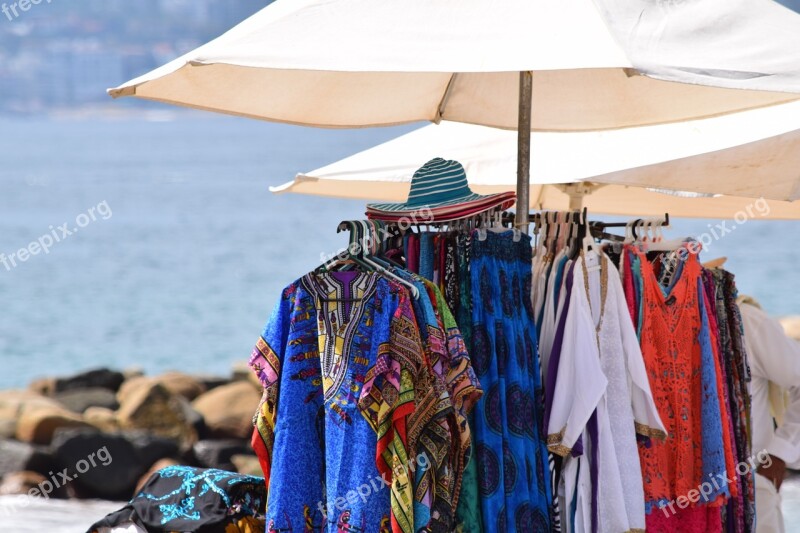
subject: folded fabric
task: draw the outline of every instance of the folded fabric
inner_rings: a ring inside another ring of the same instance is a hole
[[[248,533],[263,532],[265,528],[264,516],[266,499],[266,486],[263,478],[215,469],[206,469],[183,466],[171,466],[154,473],[134,498],[123,508],[107,516],[90,527],[87,533],[136,532],[145,531],[152,533],[186,532],[209,533]]]

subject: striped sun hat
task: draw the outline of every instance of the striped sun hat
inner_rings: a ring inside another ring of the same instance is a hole
[[[414,211],[425,208],[433,209],[464,204],[480,204],[487,210],[508,201],[509,193],[501,193],[490,195],[480,195],[472,192],[468,184],[466,173],[463,166],[458,161],[435,158],[429,161],[414,173],[407,201],[403,203],[373,203],[367,205],[368,211],[386,213],[401,213]]]

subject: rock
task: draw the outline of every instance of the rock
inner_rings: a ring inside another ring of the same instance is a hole
[[[231,471],[235,471],[236,467],[232,461],[233,457],[239,455],[252,455],[252,450],[248,442],[232,439],[225,440],[201,440],[194,444],[193,451],[196,459],[201,466],[209,468],[216,468]]]
[[[9,390],[5,391],[0,391],[0,417],[9,416],[18,416],[23,412],[43,407],[45,408],[60,407],[59,403],[52,399],[41,395],[32,391],[20,390]]]
[[[236,471],[241,474],[263,477],[264,474],[257,456],[253,455],[245,455],[239,454],[231,457],[231,461],[235,467]]]
[[[198,380],[188,375],[177,372],[169,372],[155,378],[157,382],[161,384],[172,393],[182,396],[190,402],[200,395],[207,391],[205,386]]]
[[[30,443],[49,445],[56,430],[60,428],[91,428],[92,426],[83,421],[81,417],[60,407],[55,409],[41,408],[24,412],[20,417],[17,424],[16,433],[17,440]]]
[[[791,317],[786,317],[780,320],[786,334],[788,336],[800,342],[800,316],[789,316]]]
[[[95,430],[60,430],[53,440],[52,446],[59,473],[65,468],[70,479],[66,482],[74,485],[82,495],[96,498],[125,500],[129,498],[138,480],[149,465],[144,465],[134,445],[123,435],[105,434]]]
[[[231,381],[242,381],[248,379],[248,374],[253,373],[249,366],[246,362],[237,361],[232,365],[231,376]]]
[[[64,410],[59,403],[49,398],[44,397],[34,392],[30,391],[11,390],[0,392],[0,437],[5,438],[12,438],[16,435],[17,421],[24,413],[39,409],[51,409]]]
[[[55,465],[46,448],[14,440],[0,440],[0,478],[13,472],[26,471],[33,471],[45,474],[53,469]]]
[[[0,484],[0,495],[25,495],[40,496],[41,494],[39,487],[41,483],[46,481],[46,478],[37,472],[27,471],[22,471],[9,474],[3,477],[2,484]],[[31,489],[37,489],[34,491]]]
[[[216,388],[198,397],[191,405],[203,416],[209,434],[219,438],[249,438],[252,433],[252,418],[258,407],[261,396],[261,391],[248,381],[240,381]]]
[[[247,381],[253,384],[260,390],[262,385],[256,375],[247,363],[243,362],[238,362],[233,365],[232,374],[232,381]]]
[[[56,378],[42,378],[33,381],[30,383],[28,389],[31,391],[44,396],[49,396],[55,393],[55,388]]]
[[[152,465],[152,467],[142,476],[137,484],[135,489],[132,495],[136,495],[153,474],[160,470],[169,466],[172,466],[180,464],[177,460],[166,458],[165,459],[161,459]]]
[[[110,409],[103,407],[89,407],[83,414],[84,420],[88,423],[104,432],[114,432],[120,429],[119,423],[115,412]]]
[[[231,383],[231,380],[227,378],[219,376],[207,375],[197,375],[193,377],[205,388],[206,392],[221,386]]]
[[[16,420],[12,420],[0,419],[0,439],[6,439],[13,438],[16,433]]]
[[[130,368],[123,370],[123,375],[126,381],[127,380],[137,377],[145,376],[144,370],[140,367],[130,367]]]
[[[150,387],[154,382],[153,378],[142,375],[140,376],[135,376],[128,379],[123,383],[117,393],[117,398],[119,405],[123,404],[130,396],[135,394],[142,389]]]
[[[174,440],[150,434],[144,431],[126,431],[121,434],[133,445],[142,465],[149,467],[155,463],[163,459],[177,459],[180,455],[179,444]]]
[[[202,414],[197,411],[188,400],[180,396],[177,396],[178,403],[181,407],[188,424],[195,430],[198,435],[206,435],[208,431]]]
[[[117,392],[125,379],[122,373],[106,369],[95,369],[66,378],[56,378],[54,392],[62,392],[70,390],[93,388],[106,388],[113,392]]]
[[[44,474],[33,471],[21,471],[9,474],[4,477],[0,486],[0,495],[24,495],[28,497],[61,498],[72,498],[81,497],[73,485],[60,483],[60,476],[51,472]],[[21,500],[15,507],[25,508],[29,501]]]
[[[131,394],[135,391],[148,386],[153,383],[158,383],[162,385],[169,391],[174,394],[180,395],[190,401],[192,400],[207,390],[205,383],[191,376],[175,372],[170,372],[156,377],[138,376],[132,377],[126,380],[121,387],[117,395],[118,401],[121,403]]]
[[[84,413],[89,407],[102,407],[112,410],[116,410],[119,406],[114,392],[106,388],[101,388],[95,387],[85,389],[64,391],[55,394],[53,398],[71,411],[77,413]]]
[[[117,415],[120,425],[123,429],[141,429],[146,430],[156,435],[177,440],[183,447],[188,448],[197,440],[197,431],[191,422],[192,415],[184,399],[171,393],[162,385],[151,380],[127,391],[120,390],[120,405]],[[133,378],[138,380],[143,378]]]

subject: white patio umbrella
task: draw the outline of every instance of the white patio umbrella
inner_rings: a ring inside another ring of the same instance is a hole
[[[800,191],[800,101],[696,121],[598,132],[533,133],[532,175],[531,208],[560,209],[586,207],[595,212],[624,215],[646,215],[664,211],[674,216],[729,218],[759,198],[769,199],[769,209],[764,218],[800,219]],[[459,160],[465,167],[472,190],[486,194],[514,189],[516,162],[516,133],[468,124],[447,122],[422,128],[319,169],[297,175],[293,181],[270,189],[276,193],[286,192],[368,200],[399,201],[406,199],[412,174],[424,162],[436,156]],[[664,187],[679,191],[691,191],[699,194],[664,192]]]
[[[376,126],[424,120],[450,120],[519,130],[518,197],[527,204],[529,130],[580,131],[682,121],[796,100],[800,91],[800,16],[768,0],[690,0],[669,3],[646,0],[345,0],[278,0],[219,38],[162,67],[109,91],[114,96],[132,96],[267,120],[328,127]]]
[[[791,100],[800,89],[800,16],[770,0],[687,0],[680,2],[655,2],[648,0],[343,0],[278,0],[215,40],[155,70],[109,91],[114,96],[133,96],[268,120],[327,127],[377,126],[410,122],[449,120],[512,129],[518,128],[518,72],[532,70],[534,88],[532,128],[539,131],[592,130],[687,120]]]

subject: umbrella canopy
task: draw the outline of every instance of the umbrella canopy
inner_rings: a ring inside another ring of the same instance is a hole
[[[278,0],[219,38],[154,71],[109,91],[114,96],[132,96],[273,121],[331,127],[376,126],[427,120],[446,120],[517,129],[520,72],[533,71],[533,129],[547,131],[595,130],[681,121],[795,100],[800,89],[800,15],[767,0],[692,0],[680,2],[653,2],[649,0],[412,0],[394,1],[354,0]]]
[[[599,132],[533,133],[531,208],[564,209],[583,205],[595,212],[626,215],[649,215],[664,211],[676,216],[729,218],[761,196],[770,200],[768,218],[800,218],[800,202],[780,201],[800,199],[800,102],[696,121]],[[516,133],[478,126],[445,122],[428,126],[316,170],[298,175],[294,181],[270,189],[274,191],[371,200],[402,201],[407,197],[411,176],[422,163],[437,156],[458,160],[465,166],[472,190],[485,194],[514,189],[516,158]],[[663,192],[663,188],[702,194],[679,194]]]

